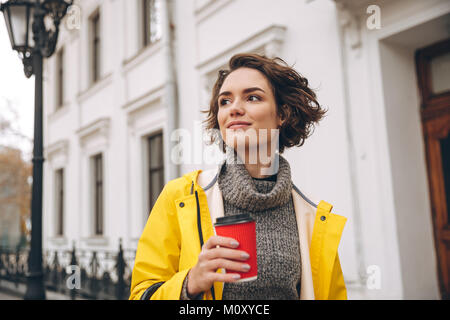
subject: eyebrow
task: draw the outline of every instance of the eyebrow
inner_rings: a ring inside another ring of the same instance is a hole
[[[258,87],[252,87],[250,88],[245,89],[241,92],[244,94],[249,93],[255,91],[262,91],[264,93],[266,92],[262,89]],[[225,91],[221,93],[218,96],[219,99],[222,95],[229,95],[233,94],[229,91]]]

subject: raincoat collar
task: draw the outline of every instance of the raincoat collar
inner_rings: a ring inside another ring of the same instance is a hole
[[[294,185],[292,195],[299,233],[302,269],[300,299],[312,300],[317,299],[327,299],[330,285],[334,263],[338,247],[345,223],[347,218],[331,213],[332,205],[322,200],[317,204],[308,198]],[[189,182],[189,194],[197,193],[200,198],[200,204],[207,204],[207,209],[209,213],[205,219],[208,223],[203,228],[203,233],[206,239],[214,233],[213,224],[218,217],[224,216],[222,193],[217,182],[218,175],[223,162],[215,169],[199,170],[189,173],[184,176]],[[221,299],[224,284],[215,283],[214,288],[216,298]]]

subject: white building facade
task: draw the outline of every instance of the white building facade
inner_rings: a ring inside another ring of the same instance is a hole
[[[432,169],[424,137],[420,80],[415,55],[416,51],[450,39],[450,2],[443,0],[352,1],[348,0],[174,0],[170,1],[114,0],[81,0],[75,2],[62,28],[57,53],[45,63],[45,102],[44,135],[46,160],[44,167],[44,246],[49,249],[66,250],[75,243],[78,248],[116,250],[120,239],[124,248],[135,249],[151,208],[162,186],[170,180],[194,170],[216,167],[211,161],[219,152],[217,147],[204,145],[201,122],[205,119],[212,87],[218,72],[235,53],[252,52],[281,57],[307,78],[317,93],[319,102],[330,110],[303,147],[287,150],[284,155],[290,161],[294,185],[315,201],[324,200],[334,205],[333,212],[348,217],[339,252],[350,299],[438,299],[448,291],[449,273],[445,263],[450,255],[434,219],[436,203],[429,176]],[[183,154],[179,166],[172,159],[179,145],[172,134],[176,128],[183,132]],[[447,92],[450,88],[447,77],[436,67],[436,82]],[[441,118],[445,120],[447,107],[440,105]],[[448,55],[443,55],[442,66],[448,66]],[[439,178],[444,181],[445,169]]]

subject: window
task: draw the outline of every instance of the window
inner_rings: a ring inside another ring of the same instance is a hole
[[[55,172],[55,196],[56,202],[55,201],[56,216],[55,214],[56,220],[56,236],[64,236],[64,169],[60,169]]]
[[[449,75],[450,67],[450,38],[416,51],[416,66],[421,102],[420,115],[422,124],[426,155],[431,208],[434,225],[434,232],[439,274],[438,273],[442,297],[450,297],[450,253],[448,230],[450,226],[450,107],[450,79]]]
[[[93,170],[93,186],[94,204],[93,202],[94,208],[94,235],[99,236],[103,235],[104,230],[103,225],[104,221],[103,220],[103,163],[102,154],[98,154],[92,158]]]
[[[443,93],[450,91],[450,52],[449,52],[433,58],[430,63],[432,85],[433,93],[437,95]]]
[[[142,0],[143,24],[143,45],[144,47],[150,44],[155,42],[161,38],[161,5],[160,0]]]
[[[444,186],[446,196],[447,216],[447,224],[450,224],[450,135],[447,135],[447,137],[442,139],[440,139],[440,145],[442,161],[442,170],[443,174]]]
[[[100,78],[100,57],[101,53],[100,48],[101,43],[100,34],[100,14],[97,10],[90,18],[90,33],[91,67],[91,82],[93,83],[97,82]]]
[[[149,208],[148,212],[150,212],[154,205],[164,186],[164,172],[163,149],[163,137],[162,132],[148,137],[148,164],[148,168],[149,176],[148,174],[149,198]]]
[[[65,56],[64,52],[64,48],[61,48],[58,52],[56,56],[56,69],[57,74],[56,75],[56,109],[57,109],[61,108],[64,104],[64,56]]]

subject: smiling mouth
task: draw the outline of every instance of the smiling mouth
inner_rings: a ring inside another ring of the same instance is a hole
[[[251,125],[249,124],[237,124],[233,125],[230,125],[232,126],[228,127],[228,129],[235,130],[248,127],[249,126]]]

